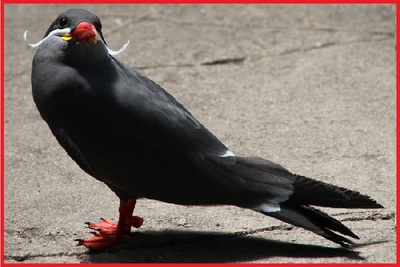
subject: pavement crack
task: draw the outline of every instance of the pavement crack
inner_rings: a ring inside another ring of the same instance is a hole
[[[370,212],[366,214],[366,213],[361,211],[359,212],[345,212],[333,214],[333,216],[344,216],[346,217],[340,220],[343,221],[365,221],[372,220],[370,221],[385,220],[394,220],[396,216],[394,211],[382,212]]]
[[[237,64],[241,63],[247,58],[245,57],[233,57],[231,58],[217,59],[200,63],[199,65],[204,66],[222,65]],[[179,68],[194,67],[198,65],[199,64],[186,63],[182,63],[180,64],[170,64],[158,65],[150,66],[152,65],[147,66],[143,66],[135,67],[135,69],[140,70],[152,69],[169,68]]]
[[[218,65],[235,64],[241,63],[247,58],[245,57],[236,57],[232,58],[218,59],[201,63],[199,64],[202,65]]]
[[[225,234],[224,237],[232,237],[245,236],[263,232],[267,232],[271,231],[280,230],[288,231],[292,230],[294,226],[290,225],[285,225],[281,224],[283,225],[279,225],[273,226],[260,228],[256,229],[253,229],[242,231]]]
[[[181,64],[169,64],[161,65],[147,66],[143,66],[135,67],[135,69],[140,70],[152,69],[167,68],[178,68],[193,67],[196,65],[194,64],[187,63],[183,63]]]
[[[21,262],[38,258],[56,257],[69,256],[67,257],[75,256],[79,256],[83,253],[73,252],[60,252],[58,253],[46,253],[30,254],[30,253],[23,255],[4,255],[4,260],[7,261],[12,260],[16,261]]]
[[[391,38],[395,38],[395,32],[383,31],[370,31],[369,34],[374,35],[381,36],[385,36]]]
[[[393,212],[384,214],[380,213],[375,213],[367,215],[356,216],[352,216],[347,218],[342,219],[342,221],[365,221],[369,220],[373,221],[382,220],[391,220],[395,218],[395,213]]]
[[[342,46],[351,44],[356,43],[361,43],[378,42],[385,41],[393,38],[392,34],[386,33],[375,34],[377,35],[383,36],[385,37],[377,38],[366,38],[358,39],[343,41],[344,42],[337,41],[333,41],[322,43],[319,42],[311,46],[304,48],[294,48],[286,50],[278,54],[282,56],[295,53],[303,53],[314,50],[327,48],[329,47],[338,46]]]

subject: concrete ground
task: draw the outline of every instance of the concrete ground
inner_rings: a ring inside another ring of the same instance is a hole
[[[84,221],[97,222],[100,217],[117,219],[118,199],[105,185],[90,177],[75,164],[58,144],[36,109],[31,96],[30,71],[35,50],[26,45],[22,37],[26,29],[31,43],[40,40],[50,24],[60,13],[77,5],[6,5],[5,11],[5,262],[264,262],[289,263],[294,262],[371,263],[396,261],[395,201],[396,197],[395,152],[395,95],[395,5],[389,5],[156,5],[96,5],[78,6],[96,13],[102,20],[103,32],[110,48],[119,49],[128,39],[132,43],[118,58],[153,79],[171,93],[237,154],[260,156],[281,164],[293,172],[359,191],[371,196],[386,207],[380,210],[324,210],[346,224],[361,237],[353,251],[347,251],[316,235],[254,212],[232,207],[183,207],[143,199],[138,202],[136,214],[146,219],[144,225],[128,237],[125,243],[99,254],[88,254],[85,248],[75,246],[74,239],[91,237]]]

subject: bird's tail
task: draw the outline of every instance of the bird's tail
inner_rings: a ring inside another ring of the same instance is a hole
[[[342,235],[358,239],[359,237],[339,221],[312,206],[318,206],[338,208],[384,208],[369,196],[363,195],[358,192],[329,184],[309,178],[292,174],[281,166],[266,160],[260,158],[246,157],[236,157],[236,164],[228,169],[243,179],[246,188],[253,192],[257,191],[257,196],[261,193],[264,183],[266,186],[265,202],[252,209],[267,215],[313,232],[342,246],[347,247],[352,244],[352,241]]]
[[[384,208],[374,200],[368,196],[360,194],[359,192],[340,187],[302,176],[296,176],[296,180],[293,185],[294,189],[294,193],[290,198],[290,202],[300,205],[311,205],[338,208],[363,208],[367,209],[376,208]]]
[[[305,229],[313,232],[344,247],[349,247],[353,242],[349,239],[343,236],[344,235],[359,239],[359,237],[339,221],[319,210],[309,206],[294,205],[287,203],[282,203],[280,206],[280,211],[276,212],[260,212],[262,213],[288,223]],[[334,233],[336,232],[341,234]]]
[[[288,201],[280,204],[280,211],[266,214],[273,217],[300,227],[313,232],[344,247],[349,247],[353,242],[342,235],[358,239],[359,237],[339,221],[325,213],[311,206],[311,205],[338,208],[363,208],[367,209],[374,208],[384,208],[368,196],[359,193],[345,188],[339,187],[302,176],[297,176],[295,183],[293,184],[294,192]]]

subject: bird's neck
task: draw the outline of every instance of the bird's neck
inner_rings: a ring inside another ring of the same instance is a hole
[[[99,42],[95,44],[90,42],[83,42],[79,43],[71,43],[67,49],[65,56],[63,59],[64,63],[73,67],[81,67],[93,65],[97,64],[100,62],[106,62],[111,60],[106,47],[103,42]]]

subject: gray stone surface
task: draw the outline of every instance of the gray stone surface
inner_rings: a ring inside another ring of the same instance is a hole
[[[74,238],[90,237],[88,229],[84,228],[84,221],[97,222],[99,217],[117,219],[118,199],[107,187],[81,171],[58,144],[37,112],[31,96],[30,78],[31,64],[35,51],[24,43],[22,36],[27,29],[30,42],[38,41],[58,14],[75,5],[5,5],[5,262],[12,262],[326,262],[395,262],[395,195],[395,105],[395,5],[387,5],[96,5],[80,6],[97,14],[102,19],[104,35],[111,49],[119,49],[129,38],[131,45],[118,58],[150,77],[170,92],[237,154],[260,156],[281,164],[293,172],[360,191],[373,197],[387,208],[380,210],[344,210],[324,209],[330,214],[343,221],[361,237],[354,251],[347,251],[315,235],[253,212],[233,207],[183,207],[147,200],[139,200],[136,214],[145,218],[144,226],[125,239],[126,243],[99,254],[88,254],[84,248],[75,246]]]

